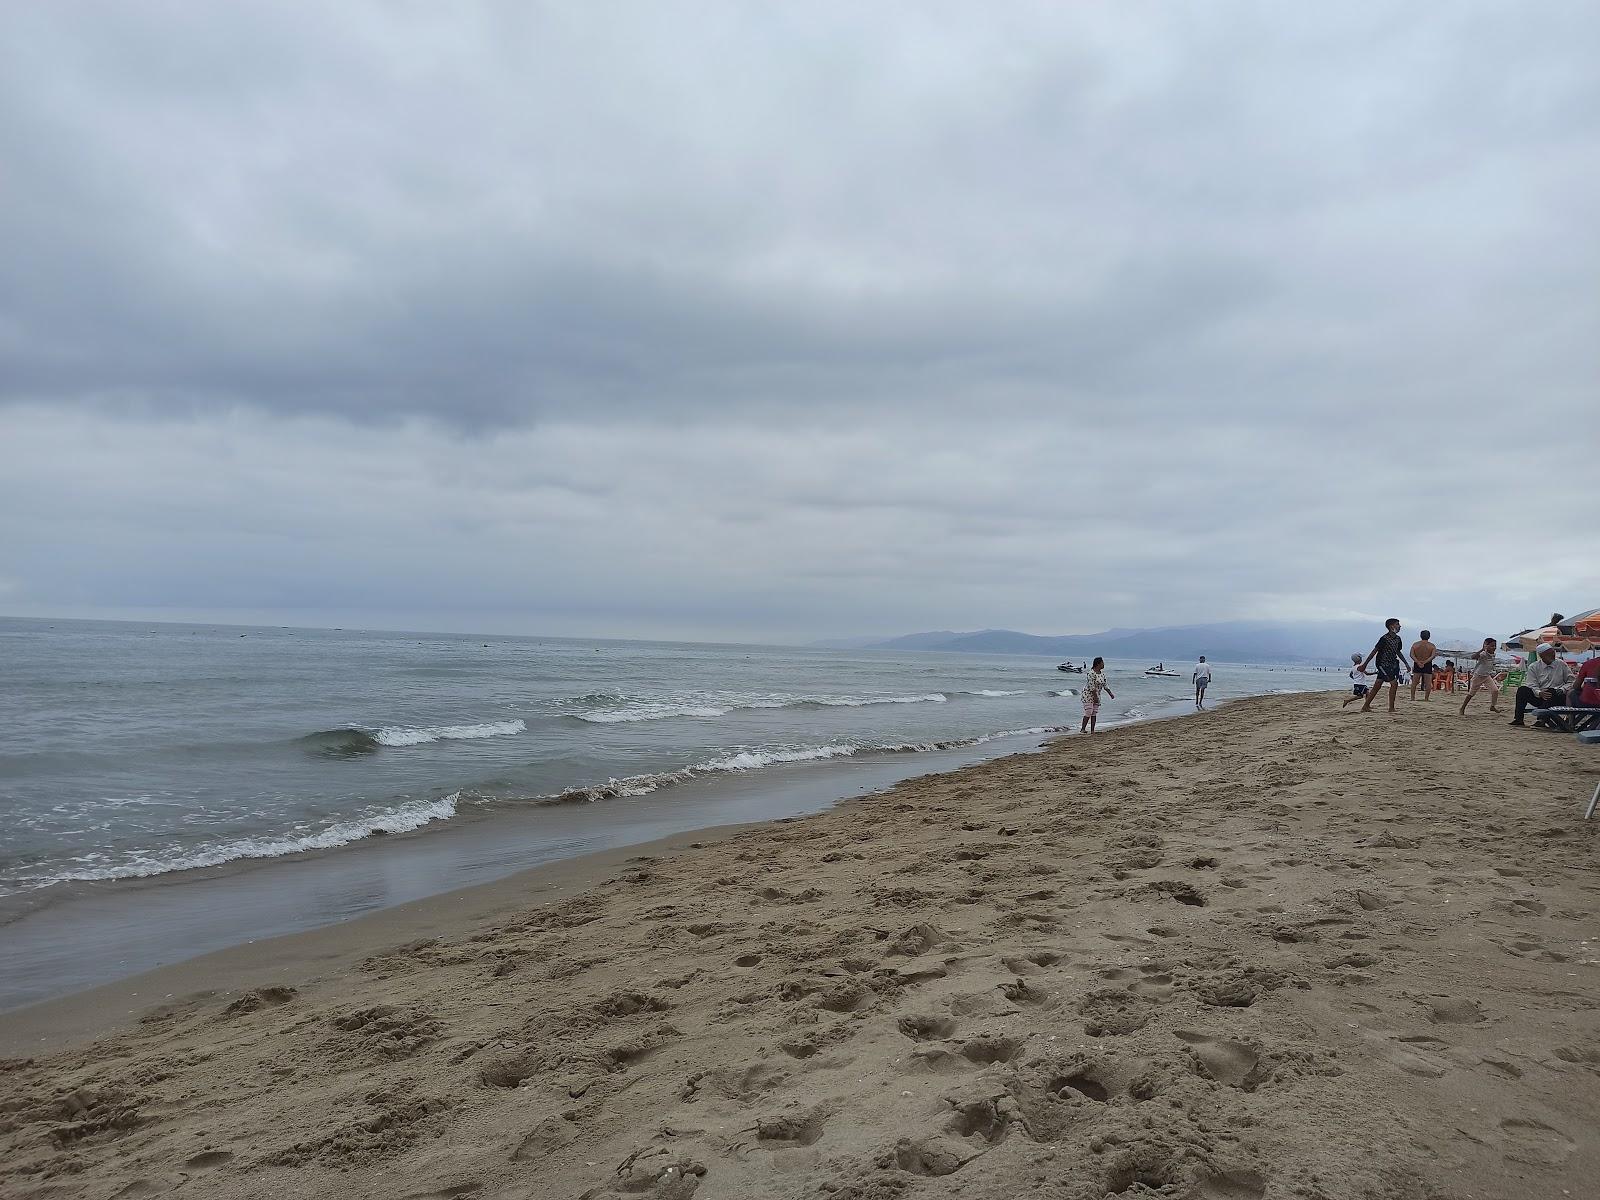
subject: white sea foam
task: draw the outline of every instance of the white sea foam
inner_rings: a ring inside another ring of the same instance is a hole
[[[705,704],[680,704],[668,702],[637,702],[618,709],[606,710],[594,710],[573,714],[577,719],[598,724],[630,723],[655,720],[686,717],[693,718],[708,718],[724,715],[732,709]]]
[[[972,740],[972,744],[985,744],[1003,738],[1021,736],[1033,736],[1069,732],[1070,726],[1043,726],[1001,731],[977,737]]]
[[[372,733],[374,740],[383,746],[398,747],[418,745],[441,740],[472,740],[519,734],[526,731],[526,723],[520,719],[472,724],[414,728],[399,726],[382,726]]]
[[[773,766],[860,756],[923,753],[982,745],[1003,738],[1066,732],[1067,726],[1038,726],[998,731],[983,735],[939,741],[904,743],[858,743],[839,742],[797,747],[776,747],[744,749],[673,771],[611,779],[602,784],[574,788],[540,799],[544,803],[590,802],[621,797],[637,797],[704,776],[758,770]]]
[[[714,773],[753,770],[776,764],[812,761],[851,756],[869,751],[873,748],[842,744],[824,745],[792,749],[746,750],[702,763],[691,769],[697,772]]]
[[[132,858],[115,862],[104,852],[80,856],[62,870],[23,886],[40,887],[62,882],[142,878],[176,871],[217,866],[240,860],[280,857],[313,850],[333,849],[378,834],[399,834],[457,816],[458,806],[472,802],[474,797],[456,791],[439,799],[404,804],[390,810],[375,811],[318,828],[304,825],[280,835],[243,838],[188,848],[168,847],[141,851]],[[675,770],[616,779],[543,798],[544,803],[584,801],[640,796],[701,777],[755,771],[774,766],[867,755],[922,753],[976,746],[1011,737],[1065,732],[1063,726],[1039,726],[942,741],[898,743],[865,743],[835,742],[806,746],[782,746],[742,749]],[[482,737],[521,732],[522,721],[493,723],[493,732],[462,732],[490,729],[489,725],[401,731],[407,733],[429,733],[430,737],[384,744],[408,745],[451,737]]]
[[[848,699],[837,701],[824,701],[825,704],[837,703],[849,706],[867,706],[879,704],[899,704],[940,703],[947,702],[948,696],[941,692],[917,695],[882,697],[874,697],[862,699]]]
[[[447,820],[456,815],[459,792],[435,800],[406,804],[392,810],[374,812],[319,828],[302,826],[278,836],[250,837],[184,849],[173,848],[144,850],[128,861],[110,863],[106,854],[87,854],[74,860],[77,864],[28,885],[35,888],[61,882],[141,878],[176,871],[216,866],[239,860],[280,857],[305,851],[336,848],[378,833],[391,834],[409,832],[435,821]]]
[[[678,718],[715,718],[736,711],[828,707],[863,707],[892,704],[945,703],[950,698],[945,692],[914,695],[868,697],[817,695],[746,697],[712,696],[631,700],[613,697],[585,697],[586,702],[610,702],[621,706],[588,708],[571,714],[576,719],[595,724],[620,724]],[[1020,694],[995,692],[986,695]]]

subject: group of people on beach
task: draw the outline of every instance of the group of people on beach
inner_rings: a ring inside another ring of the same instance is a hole
[[[1098,656],[1093,659],[1085,676],[1085,681],[1081,691],[1083,714],[1080,731],[1091,734],[1095,732],[1102,694],[1115,700],[1115,693],[1110,690],[1105,676],[1105,660]],[[1190,674],[1194,688],[1194,700],[1197,711],[1203,708],[1205,693],[1212,680],[1212,669],[1203,654]],[[1164,662],[1151,670],[1164,670]]]
[[[1342,708],[1362,700],[1361,712],[1368,712],[1382,688],[1388,686],[1388,711],[1395,712],[1398,691],[1406,676],[1409,659],[1411,698],[1427,701],[1441,667],[1430,631],[1425,628],[1406,653],[1397,617],[1385,622],[1385,632],[1364,658],[1358,651],[1351,655],[1352,694],[1344,700]],[[1593,708],[1600,712],[1600,659],[1590,659],[1577,673],[1559,657],[1556,645],[1540,642],[1515,694],[1512,725],[1523,726],[1528,709]],[[1497,638],[1484,638],[1481,648],[1469,655],[1472,666],[1459,711],[1463,716],[1479,692],[1488,692],[1490,713],[1499,713],[1498,700],[1504,674],[1497,661],[1499,650]],[[1457,666],[1453,660],[1444,665],[1453,686]],[[1536,717],[1536,724],[1546,724],[1546,717]]]

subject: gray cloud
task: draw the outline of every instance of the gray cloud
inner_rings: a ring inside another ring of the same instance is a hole
[[[1168,7],[664,4],[608,12],[581,5],[344,6],[336,22],[282,5],[61,4],[10,9],[0,30],[0,499],[27,519],[0,524],[0,602],[12,611],[308,612],[567,631],[779,635],[993,623],[1056,630],[1215,616],[1405,611],[1440,624],[1499,624],[1600,593],[1600,577],[1528,503],[1551,493],[1600,504],[1582,414],[1597,409],[1600,245],[1588,207],[1600,186],[1600,19],[1589,5],[1352,5],[1333,13],[1224,3],[1178,14]],[[1543,429],[1566,435],[1535,450],[1525,437]]]

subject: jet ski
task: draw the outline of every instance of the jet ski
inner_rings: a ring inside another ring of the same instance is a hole
[[[1069,673],[1084,673],[1086,669],[1082,666],[1075,666],[1070,661],[1059,664],[1057,668],[1058,671]]]
[[[1163,663],[1159,663],[1143,672],[1146,677],[1182,678],[1181,673],[1166,670]]]

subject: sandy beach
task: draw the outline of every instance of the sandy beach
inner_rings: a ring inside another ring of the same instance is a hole
[[[812,817],[737,829],[533,872],[337,927],[240,948],[0,1020],[0,1193],[8,1197],[543,1197],[801,1198],[1173,1196],[1225,1200],[1592,1196],[1600,1173],[1600,941],[1594,824],[1580,820],[1600,759],[1568,737],[1522,730],[1440,700],[1362,716],[1326,694],[1250,699],[1193,718],[1131,726],[898,786]]]

